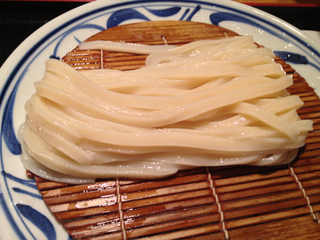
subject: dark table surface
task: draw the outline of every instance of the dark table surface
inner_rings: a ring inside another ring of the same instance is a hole
[[[32,1],[0,1],[0,66],[1,66],[18,45],[26,38],[36,30],[49,21],[58,16],[70,10],[87,3],[85,2],[60,2],[54,1],[50,2]],[[302,30],[311,30],[320,31],[320,7],[301,7],[292,6],[288,7],[284,6],[254,6],[257,8],[280,18]]]

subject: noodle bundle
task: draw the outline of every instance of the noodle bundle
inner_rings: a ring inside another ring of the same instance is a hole
[[[158,178],[173,174],[179,170],[201,166],[216,166],[246,164],[253,165],[269,165],[286,164],[294,159],[299,148],[304,145],[307,132],[312,130],[312,121],[300,119],[296,111],[304,105],[298,96],[291,96],[286,90],[292,83],[292,78],[285,73],[280,65],[274,62],[274,54],[270,49],[257,47],[250,35],[233,38],[197,41],[179,47],[173,46],[149,46],[121,43],[120,45],[102,41],[79,44],[80,49],[117,49],[138,54],[149,54],[146,60],[146,66],[136,70],[124,71],[106,69],[82,71],[77,71],[65,63],[52,59],[46,61],[46,71],[42,80],[35,83],[36,92],[25,105],[27,119],[21,128],[20,136],[23,153],[23,161],[27,169],[36,174],[46,172],[45,177],[59,181],[76,182],[85,182],[97,178],[119,177],[134,178]]]

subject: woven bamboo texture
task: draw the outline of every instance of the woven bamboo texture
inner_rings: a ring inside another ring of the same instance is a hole
[[[311,119],[314,123],[314,131],[309,133],[305,147],[301,149],[296,160],[289,165],[266,167],[239,166],[212,168],[198,168],[180,172],[173,176],[164,179],[148,181],[117,179],[104,179],[92,184],[74,186],[45,180],[34,175],[38,188],[48,208],[72,238],[96,240],[109,239],[235,239],[320,239],[320,226],[319,222],[320,200],[320,100],[316,93],[298,73],[278,57],[276,61],[280,63],[288,74],[293,74],[294,84],[287,90],[293,94],[299,95],[305,104],[298,112],[302,119]],[[217,26],[191,22],[147,22],[145,23],[124,25],[104,31],[92,37],[88,41],[98,39],[156,44],[161,44],[165,41],[169,44],[182,44],[199,39],[232,37],[235,33]],[[144,65],[145,56],[101,51],[81,51],[77,48],[61,59],[78,70],[85,69],[110,68],[126,70],[139,68]]]

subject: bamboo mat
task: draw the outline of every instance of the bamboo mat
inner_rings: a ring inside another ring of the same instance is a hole
[[[299,111],[301,119],[312,119],[314,123],[314,131],[309,133],[305,147],[301,149],[296,160],[289,165],[266,167],[238,166],[211,168],[199,168],[179,172],[175,175],[164,179],[148,181],[108,179],[100,180],[93,184],[75,186],[49,181],[33,176],[48,208],[73,239],[109,240],[116,239],[254,239],[320,239],[319,213],[320,209],[320,101],[318,96],[302,77],[278,57],[277,62],[281,63],[288,74],[293,74],[294,83],[288,91],[301,97],[305,104]],[[152,44],[163,44],[164,40],[171,44],[181,44],[200,39],[211,38],[220,38],[237,35],[228,30],[216,26],[189,22],[149,22],[131,25],[126,25],[107,30],[88,39],[120,40]],[[145,57],[121,53],[110,53],[103,51],[80,51],[76,49],[61,59],[79,70],[84,69],[109,68],[127,70],[143,66]]]

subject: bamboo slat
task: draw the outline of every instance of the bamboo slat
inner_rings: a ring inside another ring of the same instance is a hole
[[[198,168],[179,172],[173,176],[157,180],[144,180],[108,179],[98,180],[95,184],[77,185],[70,185],[53,182],[34,176],[39,190],[50,211],[74,239],[90,239],[94,240],[111,239],[246,239],[320,239],[319,213],[320,209],[320,131],[320,101],[318,96],[302,77],[289,65],[279,58],[275,60],[283,65],[285,72],[293,75],[294,84],[287,90],[299,96],[306,105],[298,111],[301,118],[313,120],[315,130],[309,133],[305,147],[301,148],[298,157],[289,165],[266,167],[238,166],[211,168]],[[120,40],[152,44],[163,44],[163,37],[170,44],[183,44],[195,40],[213,38],[223,38],[227,36],[237,36],[233,32],[216,26],[190,22],[170,22],[151,22],[120,26],[107,30],[92,37],[88,41],[99,39],[115,41]],[[135,69],[144,65],[145,56],[102,51],[81,51],[77,48],[65,56],[62,60],[79,70],[88,69],[108,68],[126,70]],[[145,33],[142,38],[141,32]]]

